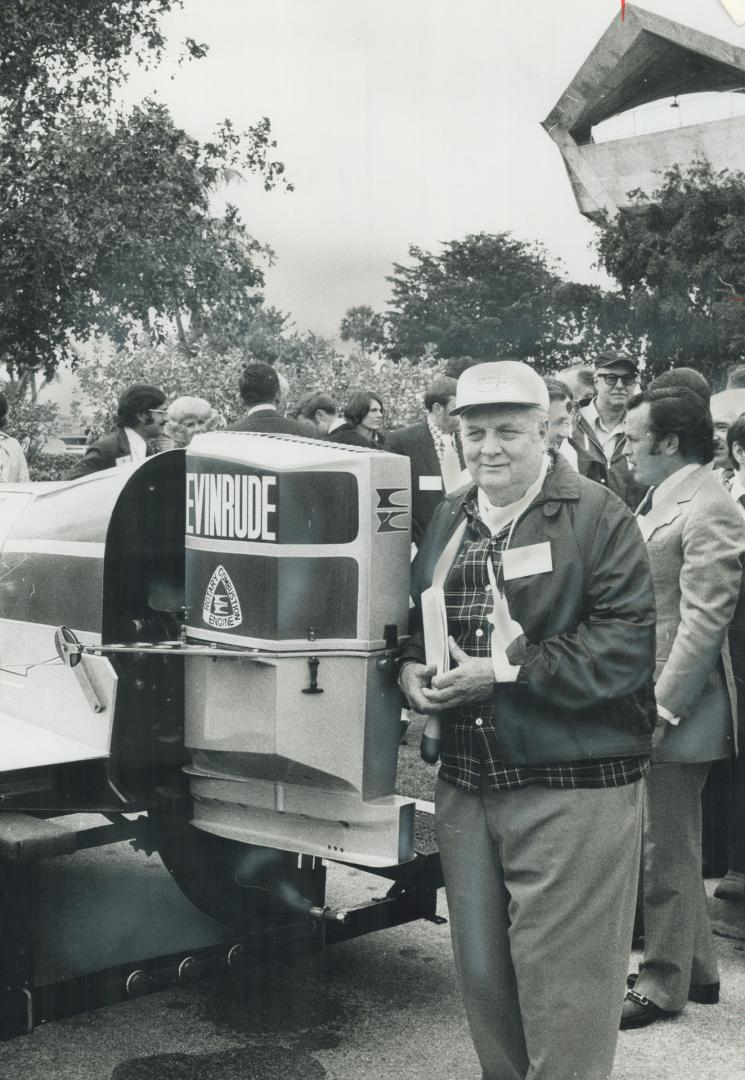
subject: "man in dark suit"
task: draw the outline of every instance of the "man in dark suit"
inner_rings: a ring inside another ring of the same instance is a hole
[[[458,418],[450,415],[450,410],[454,405],[457,382],[454,378],[443,377],[430,384],[423,398],[427,413],[424,421],[386,435],[385,450],[409,457],[411,465],[412,501],[412,540],[419,546],[423,533],[443,495],[455,490],[468,480],[468,474],[464,472],[462,453],[454,435],[459,426]]]
[[[312,438],[314,433],[310,425],[280,415],[279,408],[282,398],[282,390],[278,374],[273,366],[262,362],[249,364],[244,368],[239,384],[240,395],[246,410],[243,416],[228,427],[230,431],[264,432],[298,435]]]
[[[125,390],[119,399],[116,417],[116,430],[93,443],[88,447],[85,454],[68,473],[65,478],[70,480],[126,463],[141,461],[150,453],[148,443],[161,434],[166,421],[165,394],[160,388],[147,384],[135,384]]]

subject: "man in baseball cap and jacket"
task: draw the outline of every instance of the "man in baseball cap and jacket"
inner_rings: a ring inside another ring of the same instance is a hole
[[[647,772],[655,710],[653,690],[655,616],[652,583],[643,541],[633,516],[612,491],[577,474],[561,457],[553,459],[546,452],[548,393],[542,379],[526,364],[508,360],[471,367],[458,380],[455,410],[460,416],[463,450],[472,483],[443,499],[426,532],[413,569],[413,632],[403,658],[399,682],[413,709],[441,718],[441,765],[436,788],[436,829],[446,886],[455,959],[471,1031],[485,1080],[599,1080],[611,1073],[627,973],[638,873],[641,829],[641,778]]]
[[[638,389],[639,369],[631,356],[623,352],[604,351],[596,357],[594,379],[596,392],[591,401],[578,411],[571,439],[589,460],[585,474],[601,483],[606,484],[634,511],[647,491],[634,480],[625,455],[625,418],[628,401]]]

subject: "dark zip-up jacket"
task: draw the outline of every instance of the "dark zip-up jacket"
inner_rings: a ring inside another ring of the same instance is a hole
[[[580,414],[574,424],[571,439],[573,444],[582,454],[584,458],[579,470],[582,474],[599,483],[606,485],[620,497],[630,509],[635,510],[643,499],[647,489],[637,484],[630,471],[624,451],[625,437],[618,440],[609,463],[592,425]]]
[[[506,765],[527,765],[647,754],[657,714],[653,686],[655,659],[655,616],[654,595],[646,549],[634,516],[610,490],[584,478],[559,456],[548,473],[541,492],[518,519],[509,546],[513,549],[548,542],[551,550],[552,570],[503,582],[511,614],[524,630],[517,682],[495,686],[497,729],[500,753]],[[412,608],[411,637],[402,658],[424,661],[420,596],[431,583],[437,560],[464,517],[463,505],[475,493],[472,486],[444,498],[428,527],[412,569]]]

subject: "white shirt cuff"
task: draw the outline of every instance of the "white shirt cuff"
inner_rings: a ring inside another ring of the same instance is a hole
[[[520,665],[517,666],[510,664],[504,652],[493,652],[491,659],[496,681],[499,683],[511,683],[516,681],[520,669]]]
[[[680,717],[674,715],[666,708],[658,703],[657,708],[658,715],[663,719],[674,726],[678,725],[680,721]]]

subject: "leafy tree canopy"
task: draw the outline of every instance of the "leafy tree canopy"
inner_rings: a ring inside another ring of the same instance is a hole
[[[375,312],[369,305],[359,305],[348,309],[340,324],[340,335],[343,342],[351,341],[356,342],[363,354],[382,350],[386,341],[386,326],[384,317],[380,314]]]
[[[161,28],[161,17],[183,5],[181,0],[57,0],[4,0],[0,7],[0,112],[7,135],[14,137],[54,126],[64,114],[84,109],[93,110],[111,105],[113,89],[126,79],[126,65],[131,57],[143,65],[158,64],[167,44]],[[205,54],[206,46],[188,38],[184,47],[187,55],[198,58]]]
[[[693,366],[716,384],[729,364],[745,359],[745,173],[713,170],[709,162],[699,161],[684,169],[677,166],[666,173],[660,187],[648,198],[640,191],[633,192],[633,207],[601,221],[597,247],[601,264],[619,283],[633,331],[646,337],[648,362],[652,370],[663,370],[672,364]]]
[[[126,114],[114,104],[113,90],[122,83],[130,53],[142,63],[158,63],[165,45],[159,19],[180,2],[176,0],[16,0],[0,7],[0,357],[14,378],[35,370],[50,376],[61,362],[76,360],[75,342],[106,333],[118,345],[140,333],[160,341],[175,324],[183,348],[210,335],[225,349],[243,336],[251,324],[264,274],[258,259],[272,254],[250,235],[235,206],[227,203],[221,213],[214,212],[214,196],[225,183],[251,172],[261,177],[267,191],[279,183],[289,190],[282,163],[273,159],[274,143],[268,118],[240,132],[226,119],[211,140],[201,144],[175,125],[166,107],[147,100]],[[195,58],[204,55],[205,47],[189,40],[186,51]]]
[[[541,246],[517,240],[508,233],[490,234],[480,233],[443,244],[441,253],[430,253],[416,246],[409,247],[411,265],[394,264],[394,272],[388,279],[393,290],[385,320],[389,355],[394,359],[432,355],[444,359],[468,355],[478,362],[506,353],[534,362],[542,371],[577,356],[589,355],[612,342],[619,344],[628,338],[625,317],[614,298],[596,287],[567,282]]]

